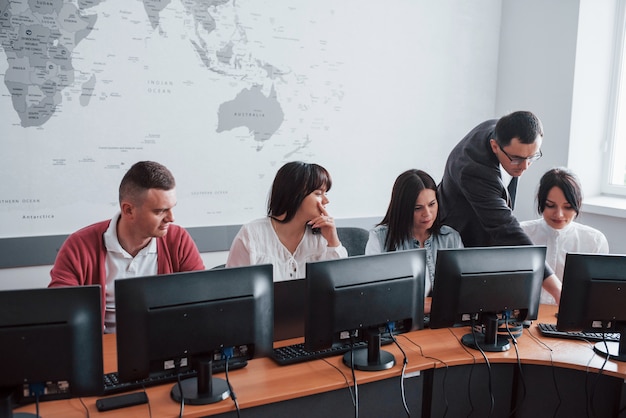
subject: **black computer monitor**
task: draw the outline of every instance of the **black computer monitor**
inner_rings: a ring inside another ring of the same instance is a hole
[[[173,398],[179,402],[182,397],[188,404],[203,404],[216,402],[227,398],[231,394],[226,381],[212,377],[211,365],[216,356],[230,355],[233,350],[239,359],[271,355],[273,343],[273,272],[271,264],[242,267],[175,273],[164,275],[118,280],[115,285],[118,373],[121,381],[132,381],[146,378],[153,374],[178,371],[191,367],[197,371],[199,377],[184,379],[180,384],[175,384],[171,392]]]
[[[103,393],[103,365],[101,295],[100,286],[83,286],[79,287],[51,288],[0,291],[0,358],[2,362],[0,369],[0,417],[11,417],[13,401],[19,402],[21,398],[37,398],[37,394],[64,397],[96,396]]]
[[[394,355],[380,349],[381,334],[390,328],[397,332],[405,332],[423,327],[425,260],[425,249],[417,249],[307,263],[306,267],[307,311],[305,318],[305,349],[310,350],[319,350],[331,347],[335,344],[344,344],[357,341],[366,341],[369,347],[345,353],[344,364],[362,370],[380,370],[390,368],[395,364]]]
[[[486,351],[506,351],[511,347],[507,337],[498,335],[498,326],[501,321],[515,320],[519,322],[536,319],[537,317],[545,264],[546,246],[508,246],[506,247],[478,247],[454,249],[440,249],[437,254],[430,320],[430,328],[437,328],[470,325],[481,325],[485,333],[473,331],[462,337],[462,343],[469,347]]]
[[[306,297],[306,279],[297,279],[274,282],[274,341],[278,341],[295,338],[304,338],[304,332]]]
[[[626,332],[626,255],[589,254],[567,253],[563,278],[563,284],[557,320],[557,329],[567,331],[620,332],[620,343],[602,341],[595,344],[594,350],[599,354],[621,361],[626,361],[626,340],[624,336]]]

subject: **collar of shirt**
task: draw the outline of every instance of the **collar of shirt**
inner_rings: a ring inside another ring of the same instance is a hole
[[[116,229],[117,223],[121,215],[122,214],[118,212],[112,219],[107,230],[105,231],[104,236],[104,241],[107,251],[119,253],[127,257],[131,257],[129,253],[125,250],[123,248],[119,242],[117,235]],[[156,253],[157,251],[156,238],[153,237],[148,245],[141,250],[138,255],[143,254]]]
[[[504,168],[500,163],[499,165],[501,176],[502,182],[504,183],[505,187],[508,187],[513,177],[509,174],[508,174]]]
[[[560,229],[556,229],[552,227],[546,222],[544,218],[541,218],[541,224],[543,229],[548,233],[558,237],[559,236],[568,232],[571,228],[573,224],[573,221],[567,224],[567,225]]]

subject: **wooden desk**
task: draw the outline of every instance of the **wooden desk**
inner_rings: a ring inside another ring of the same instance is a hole
[[[503,353],[488,353],[486,362],[479,351],[467,349],[458,341],[468,328],[421,330],[398,336],[397,340],[409,359],[405,379],[405,391],[412,416],[442,416],[447,407],[447,417],[468,416],[473,410],[476,416],[489,416],[492,393],[494,401],[492,417],[507,416],[514,408],[518,416],[553,416],[558,406],[558,416],[583,416],[592,394],[595,417],[615,416],[624,405],[624,379],[626,375],[626,364],[608,360],[601,375],[597,371],[603,367],[604,359],[595,354],[591,345],[583,341],[562,340],[542,337],[533,324],[518,340],[519,366],[515,348]],[[354,409],[346,381],[353,385],[351,372],[338,356],[289,366],[279,366],[268,358],[251,360],[246,368],[230,372],[230,380],[244,416],[290,416],[296,412],[298,417],[354,416]],[[354,372],[359,389],[360,417],[406,416],[401,401],[400,383],[402,355],[398,348],[392,345],[383,348],[395,355],[397,364],[391,369],[379,372]],[[171,384],[147,388],[152,417],[174,417],[179,415],[179,404],[170,399]],[[39,412],[47,418],[62,417],[83,417],[87,415],[79,399],[41,403]],[[185,405],[184,417],[196,417],[212,415],[236,417],[234,403],[230,398],[216,404],[199,406]],[[101,413],[95,407],[96,397],[82,399],[93,417],[149,417],[148,405],[142,405]],[[115,336],[104,335],[104,370],[108,373],[117,369]],[[555,322],[555,307],[541,306],[539,322]],[[15,410],[34,412],[34,404]],[[557,394],[562,399],[559,407]]]

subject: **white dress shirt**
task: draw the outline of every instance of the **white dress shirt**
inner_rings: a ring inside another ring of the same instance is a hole
[[[546,261],[555,273],[562,282],[566,255],[568,252],[591,253],[608,253],[609,249],[608,242],[603,233],[589,226],[574,222],[561,229],[555,229],[549,226],[543,218],[522,222],[519,224],[535,245],[543,245],[547,246]],[[553,297],[542,288],[541,303],[557,304]]]
[[[281,243],[272,225],[269,217],[265,217],[243,225],[234,239],[229,252],[226,267],[232,267],[263,264],[273,264],[274,282],[295,279],[304,278],[306,271],[305,266],[307,262],[344,258],[348,256],[346,248],[342,246],[336,247],[329,247],[325,238],[320,234],[313,234],[310,228],[306,228],[304,235],[293,254]]]

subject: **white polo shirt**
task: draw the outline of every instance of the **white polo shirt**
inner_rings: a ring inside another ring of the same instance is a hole
[[[134,257],[124,250],[120,244],[117,237],[116,227],[121,215],[119,212],[111,221],[110,225],[104,235],[104,242],[107,249],[106,264],[106,287],[105,292],[106,296],[105,317],[105,333],[115,333],[115,288],[114,284],[115,280],[146,276],[156,275],[158,271],[157,258],[157,247],[156,238],[152,238],[149,244],[145,247]]]

